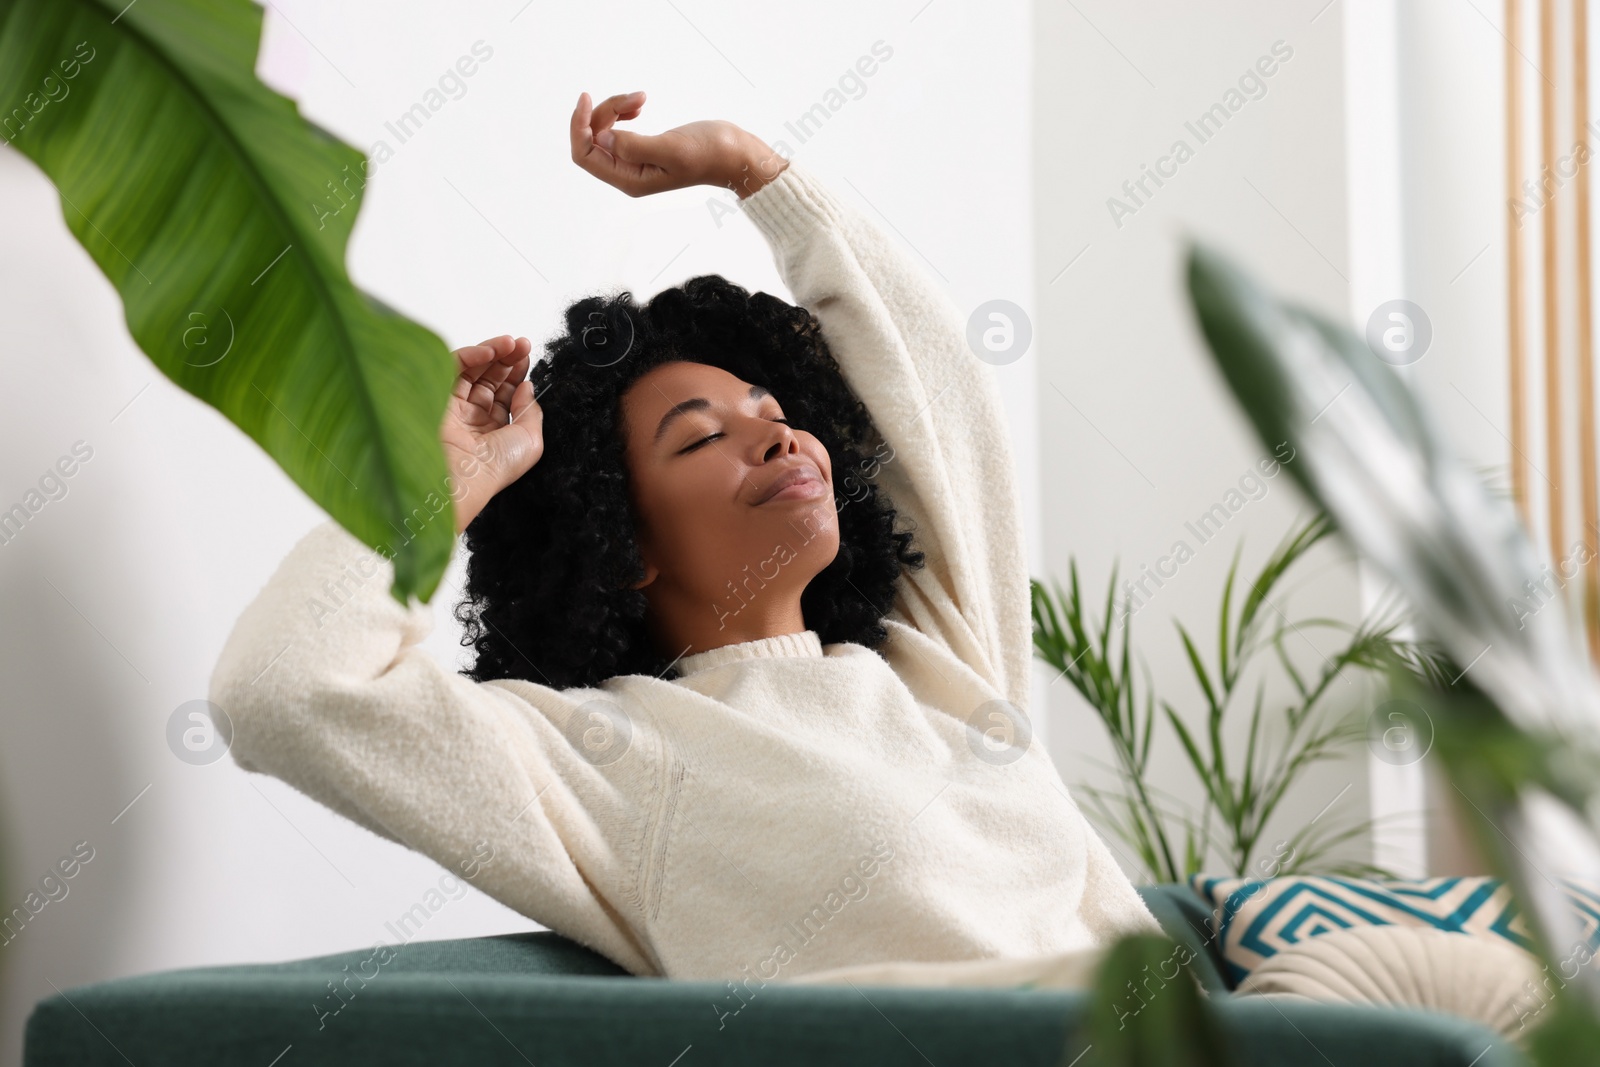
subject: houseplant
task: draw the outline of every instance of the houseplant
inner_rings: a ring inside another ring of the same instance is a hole
[[[1418,705],[1433,723],[1437,750],[1476,842],[1495,873],[1508,881],[1532,931],[1537,952],[1555,979],[1554,1009],[1533,1032],[1531,1052],[1540,1065],[1586,1063],[1600,1042],[1600,967],[1582,965],[1569,974],[1571,946],[1584,944],[1580,925],[1547,871],[1600,877],[1600,683],[1558,605],[1529,615],[1514,608],[1546,569],[1510,503],[1489,490],[1452,451],[1431,415],[1400,377],[1353,332],[1298,304],[1275,298],[1214,249],[1195,243],[1187,250],[1186,277],[1191,307],[1218,368],[1262,442],[1289,441],[1300,457],[1290,472],[1306,498],[1329,514],[1345,541],[1401,590],[1426,638],[1443,651],[1444,678],[1388,665],[1393,693]]]
[[[1272,856],[1260,856],[1270,822],[1306,767],[1337,756],[1366,735],[1365,718],[1330,705],[1330,686],[1350,669],[1379,672],[1395,666],[1437,680],[1444,669],[1439,649],[1395,635],[1405,622],[1394,609],[1381,609],[1357,626],[1324,617],[1290,621],[1270,599],[1310,549],[1334,532],[1327,514],[1320,512],[1287,533],[1252,580],[1235,590],[1241,543],[1236,551],[1221,594],[1215,662],[1208,666],[1188,626],[1174,621],[1203,702],[1199,716],[1187,717],[1169,700],[1156,701],[1146,669],[1142,700],[1131,664],[1132,612],[1124,609],[1113,625],[1117,569],[1114,564],[1099,623],[1086,610],[1075,559],[1070,561],[1070,591],[1032,581],[1035,655],[1071,682],[1096,714],[1111,743],[1122,786],[1111,791],[1080,783],[1073,790],[1086,798],[1099,823],[1130,847],[1152,881],[1177,882],[1218,863],[1235,875],[1273,875],[1316,872],[1361,877],[1392,873],[1365,861],[1323,862],[1338,844],[1370,831],[1374,820],[1316,819],[1270,845]],[[1228,751],[1223,732],[1252,662],[1269,646],[1297,695],[1293,702],[1270,708],[1264,703],[1266,678],[1258,678],[1243,753]],[[1152,743],[1165,726],[1184,754],[1203,799],[1198,815],[1148,779]],[[1287,638],[1309,628],[1346,635],[1313,677],[1302,677],[1284,644]]]
[[[264,8],[245,0],[0,0],[0,108],[0,136],[38,165],[56,186],[68,227],[121,295],[129,332],[158,369],[180,387],[216,409],[258,443],[305,492],[351,533],[393,559],[395,598],[432,598],[455,541],[452,499],[438,432],[458,367],[440,337],[358,290],[345,273],[345,253],[370,168],[363,154],[305,120],[294,105],[254,77]]]

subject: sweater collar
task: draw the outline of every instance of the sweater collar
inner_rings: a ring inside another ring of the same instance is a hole
[[[779,635],[721,646],[698,653],[680,657],[676,664],[679,676],[684,677],[708,669],[741,660],[793,657],[820,657],[824,655],[819,636],[816,631],[808,629],[800,632]]]

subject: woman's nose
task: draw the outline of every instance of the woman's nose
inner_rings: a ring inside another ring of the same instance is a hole
[[[797,450],[797,441],[792,431],[787,425],[780,423],[773,424],[778,433],[777,439],[771,442],[764,452],[762,458],[764,462],[769,461],[778,456]]]

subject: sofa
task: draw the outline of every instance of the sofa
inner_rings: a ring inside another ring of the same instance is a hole
[[[25,1025],[24,1067],[174,1067],[192,1065],[279,1067],[362,1064],[497,1067],[646,1064],[655,1067],[702,1067],[709,1064],[1065,1067],[1083,1052],[1079,1030],[1088,994],[1060,990],[934,989],[766,984],[740,1000],[721,982],[634,978],[606,959],[559,935],[544,931],[464,939],[410,942],[375,960],[373,947],[290,962],[186,968],[98,982],[61,991],[38,1002]],[[1475,1022],[1427,1011],[1232,996],[1209,934],[1207,905],[1188,886],[1162,883],[1139,890],[1168,935],[1192,950],[1197,977],[1210,993],[1219,1026],[1238,1067],[1345,1067],[1528,1067],[1514,1045]],[[349,979],[340,998],[330,984],[361,972],[371,980]]]

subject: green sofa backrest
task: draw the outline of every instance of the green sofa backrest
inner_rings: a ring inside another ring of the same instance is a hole
[[[395,965],[384,969],[436,971],[450,968],[459,954],[466,973],[562,974],[596,976],[627,976],[627,972],[611,961],[569,939],[547,930],[448,942],[419,943],[398,954]],[[1232,990],[1224,978],[1225,971],[1209,928],[1210,911],[1199,896],[1183,883],[1164,883],[1138,887],[1139,893],[1168,936],[1191,951],[1194,973],[1208,991],[1225,993]],[[326,969],[330,955],[279,966],[312,970]]]
[[[1200,896],[1184,883],[1162,883],[1138,887],[1138,892],[1167,934],[1191,952],[1193,970],[1207,991],[1215,993],[1229,993],[1232,988],[1225,979],[1226,972],[1217,942],[1210,929],[1211,912]]]
[[[554,932],[540,931],[454,941],[420,942],[407,946],[385,970],[434,972],[459,968],[464,973],[558,974],[592,976],[627,976],[627,972],[608,959]],[[1191,950],[1195,973],[1207,991],[1230,992],[1208,925],[1210,913],[1199,896],[1183,883],[1165,883],[1138,887],[1142,898],[1170,938]],[[276,965],[283,970],[326,971],[330,960],[344,958],[348,952]]]

